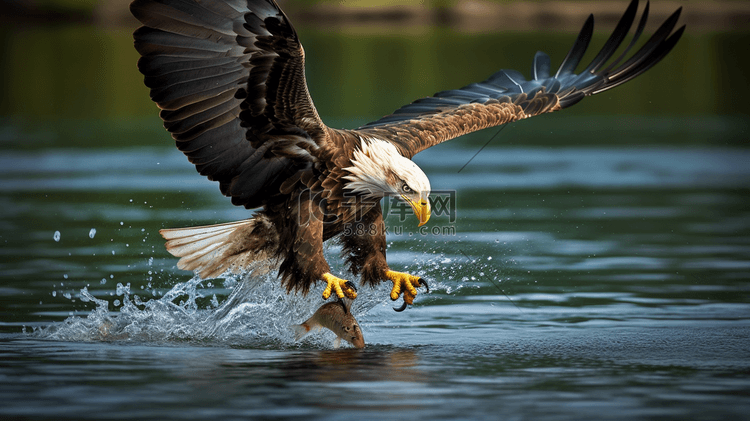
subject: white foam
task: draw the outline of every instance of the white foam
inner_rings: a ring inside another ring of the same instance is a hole
[[[250,347],[255,348],[302,347],[331,348],[336,335],[325,329],[308,335],[299,342],[295,342],[291,326],[304,322],[325,302],[320,295],[324,286],[321,282],[306,296],[296,293],[287,293],[275,275],[268,274],[261,276],[248,275],[224,278],[223,290],[232,289],[224,301],[215,296],[222,289],[218,280],[204,281],[197,277],[176,284],[169,290],[163,293],[148,287],[158,298],[145,299],[132,292],[129,284],[118,283],[115,291],[101,293],[116,297],[117,302],[98,299],[86,287],[70,298],[94,303],[96,308],[84,316],[74,315],[59,323],[35,330],[32,334],[40,338],[70,341],[128,341],[153,344],[190,343]],[[440,295],[454,295],[465,285],[456,271],[464,266],[456,257],[437,253],[422,261],[418,255],[409,267],[395,268],[426,278],[433,296],[425,295],[422,288],[417,301],[439,299]],[[361,286],[350,310],[364,328],[366,342],[368,319],[364,316],[379,304],[386,303],[390,306],[399,307],[402,301],[392,303],[389,298],[391,282],[383,282],[376,289]],[[378,310],[370,318],[395,317],[398,313]]]

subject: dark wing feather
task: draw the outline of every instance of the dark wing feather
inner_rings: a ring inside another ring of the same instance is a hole
[[[135,0],[130,6],[132,13],[145,25],[134,32],[135,47],[142,56],[137,65],[145,77],[144,82],[151,90],[151,97],[161,109],[160,115],[176,143],[202,175],[219,182],[222,193],[231,197],[234,204],[252,208],[262,206],[279,191],[281,185],[289,176],[310,167],[326,129],[316,112],[308,93],[304,75],[304,54],[295,31],[274,0]]]
[[[632,40],[623,53],[606,68],[601,69],[613,56],[628,34],[637,14],[638,0],[633,0],[603,48],[581,74],[574,73],[589,43],[593,29],[593,16],[589,17],[555,75],[550,77],[550,57],[542,52],[536,52],[532,67],[532,80],[526,80],[521,73],[513,70],[501,70],[482,82],[469,85],[459,89],[440,92],[431,97],[418,100],[399,109],[393,113],[357,129],[361,134],[391,140],[405,156],[410,157],[427,148],[467,133],[572,106],[585,97],[616,87],[644,73],[668,54],[680,38],[684,30],[684,26],[674,31],[682,8],[673,13],[641,48],[623,63],[619,64],[632,48],[643,31],[648,13],[648,3]]]

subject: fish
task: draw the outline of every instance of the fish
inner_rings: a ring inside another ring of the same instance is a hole
[[[356,320],[350,311],[351,304],[351,300],[342,301],[340,299],[336,301],[325,303],[306,321],[298,325],[291,326],[295,335],[295,340],[299,340],[312,330],[318,330],[325,327],[335,333],[338,336],[334,342],[334,348],[339,348],[342,339],[360,349],[365,347],[365,342],[360,328]]]

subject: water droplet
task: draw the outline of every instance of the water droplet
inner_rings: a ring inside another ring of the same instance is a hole
[[[89,232],[89,238],[93,239],[94,238],[96,234],[96,230],[95,228],[91,228],[91,230]]]
[[[55,242],[59,242],[61,237],[61,235],[60,231],[55,231],[53,238]]]
[[[116,294],[119,296],[125,295],[129,295],[130,291],[130,282],[125,285],[120,284],[122,283],[118,283],[116,289]]]
[[[102,278],[100,282],[101,285],[106,284],[107,281],[106,278]]]
[[[52,296],[55,297],[56,297],[57,293],[56,291],[52,291]]]
[[[68,274],[65,274],[63,275],[64,279],[68,279]]]

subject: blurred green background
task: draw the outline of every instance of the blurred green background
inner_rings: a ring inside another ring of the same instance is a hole
[[[331,126],[353,128],[387,114],[411,100],[481,80],[502,68],[518,69],[528,75],[534,53],[540,49],[551,55],[554,67],[565,56],[586,13],[586,3],[599,12],[602,2],[574,3],[567,10],[562,2],[506,2],[518,10],[533,10],[537,17],[510,29],[484,22],[481,27],[472,27],[472,17],[504,12],[487,3],[436,0],[432,2],[367,0],[340,3],[317,0],[288,0],[282,3],[296,26],[306,50],[308,83],[320,115]],[[75,147],[112,147],[153,144],[154,135],[167,139],[136,65],[138,56],[132,45],[132,31],[139,25],[127,12],[128,1],[63,0],[17,1],[4,3],[0,44],[0,141],[4,148]],[[716,19],[695,15],[706,7],[706,2],[656,2],[648,30],[653,31],[668,11],[684,4],[688,30],[673,52],[648,74],[564,112],[542,117],[507,136],[506,143],[561,145],[602,142],[601,127],[607,127],[606,143],[640,144],[666,141],[676,144],[747,144],[750,89],[746,79],[750,69],[746,50],[750,42],[750,28],[725,16],[745,2],[709,2]],[[606,11],[597,14],[597,31],[588,55],[589,59],[601,46],[628,2],[607,2]],[[463,141],[482,144],[487,135],[479,133]],[[553,15],[560,11],[574,10],[573,17]],[[404,15],[382,14],[381,10],[404,11]],[[667,129],[672,136],[659,135]]]

